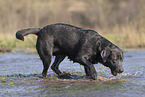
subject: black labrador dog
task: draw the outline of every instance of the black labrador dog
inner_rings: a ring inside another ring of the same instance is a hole
[[[67,75],[63,73],[59,70],[59,65],[67,55],[68,57],[68,58],[74,62],[80,63],[80,64],[84,66],[85,71],[86,75],[87,76],[92,79],[97,79],[97,74],[93,64],[100,63],[101,63],[105,66],[110,68],[111,69],[111,73],[116,77],[117,73],[121,73],[124,71],[122,66],[123,56],[123,51],[119,48],[93,30],[90,30],[84,29],[67,24],[57,23],[58,24],[54,24],[48,25],[43,28],[33,28],[23,29],[16,32],[16,38],[21,40],[24,41],[24,36],[30,34],[34,34],[38,36],[36,45],[37,51],[43,63],[43,71],[42,73],[43,77],[47,77],[47,72],[50,65],[52,56],[55,56],[55,60],[51,67],[52,70],[59,76],[63,76]]]

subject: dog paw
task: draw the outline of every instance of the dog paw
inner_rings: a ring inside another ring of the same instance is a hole
[[[59,77],[64,78],[70,78],[70,73],[62,72],[64,73],[59,74]]]
[[[99,79],[98,78],[98,77],[96,73],[92,74],[88,76],[87,77],[87,78],[95,80]]]
[[[47,78],[47,74],[42,73],[43,78],[42,76],[42,78],[46,79]]]

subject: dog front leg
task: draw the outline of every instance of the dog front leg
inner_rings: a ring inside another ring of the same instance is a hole
[[[74,60],[77,62],[83,65],[85,69],[86,76],[87,76],[92,79],[96,80],[97,78],[97,73],[93,64],[83,57],[78,57]]]

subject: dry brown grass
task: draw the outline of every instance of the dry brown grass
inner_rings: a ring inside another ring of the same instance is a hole
[[[145,12],[145,5],[144,7],[145,1],[143,0],[0,0],[0,36],[1,34],[0,41],[0,48],[6,48],[8,44],[11,48],[22,46],[21,45],[18,40],[17,42],[14,35],[17,30],[30,27],[42,27],[49,24],[61,22],[64,23],[72,24],[83,28],[87,28],[94,29],[101,34],[107,38],[111,41],[123,48],[141,47],[145,47],[145,15],[144,10]],[[30,39],[29,38],[28,44],[30,45],[23,45],[26,46],[30,47],[35,40],[34,41]]]

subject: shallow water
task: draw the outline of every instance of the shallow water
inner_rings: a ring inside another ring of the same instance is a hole
[[[0,54],[0,97],[54,97],[145,97],[145,50],[137,50],[135,51],[128,51],[124,54],[125,58],[124,56],[123,66],[125,70],[122,74],[121,78],[117,77],[113,77],[111,74],[110,69],[107,68],[100,64],[96,64],[95,66],[100,76],[104,78],[99,81],[96,81],[90,80],[85,77],[85,75],[83,67],[78,64],[71,62],[66,58],[61,64],[60,66],[60,70],[63,71],[68,72],[72,74],[70,79],[61,79],[57,77],[51,69],[48,70],[48,78],[44,79],[43,79],[41,75],[42,67],[42,63],[37,54],[25,54],[28,52],[13,52],[4,54]]]

